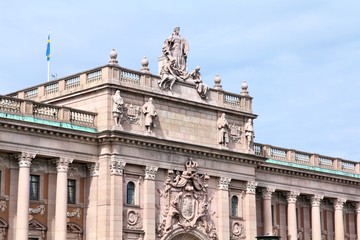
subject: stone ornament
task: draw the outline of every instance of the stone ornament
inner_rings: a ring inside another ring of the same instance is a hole
[[[203,81],[201,77],[200,71],[200,67],[198,65],[190,74],[195,84],[195,87],[198,93],[201,98],[206,98],[206,95],[209,89],[208,87]]]
[[[125,218],[124,224],[125,228],[134,230],[141,229],[142,229],[143,225],[142,224],[142,219],[141,215],[139,211],[136,211],[132,209],[128,209],[130,210],[124,211],[124,220]]]
[[[244,224],[236,221],[237,222],[233,222],[231,232],[230,240],[233,240],[246,239],[246,233]]]
[[[155,180],[157,169],[158,171],[158,167],[152,166],[146,166],[145,171],[145,179],[150,180]]]
[[[88,169],[91,177],[98,177],[99,175],[99,163],[90,163],[88,164],[87,165]]]
[[[252,119],[248,119],[244,127],[245,133],[245,135],[247,146],[246,146],[248,151],[251,153],[255,152],[254,151],[254,146],[253,148],[255,135],[253,126]]]
[[[121,122],[123,118],[124,114],[124,108],[125,106],[124,101],[120,94],[120,90],[116,90],[115,94],[112,96],[113,102],[113,107],[112,112],[113,110],[114,123],[114,127],[115,129],[120,128],[122,131],[122,127]]]
[[[219,180],[219,184],[218,186],[219,190],[226,190],[226,192],[229,188],[230,182],[231,182],[231,178],[221,177]]]
[[[58,172],[68,172],[69,166],[73,161],[73,159],[65,157],[60,157],[57,161],[56,159],[56,164],[57,168],[56,166]]]
[[[319,207],[321,203],[321,199],[322,200],[324,196],[322,195],[313,195],[315,196],[311,196],[311,206],[315,207]]]
[[[74,210],[70,212],[66,212],[68,213],[66,214],[68,218],[70,218],[77,217],[75,218],[80,219],[81,215],[81,209],[79,208],[78,208],[74,209]]]
[[[256,188],[258,183],[254,181],[249,181],[248,183],[247,181],[246,188],[246,193],[248,193],[255,194],[256,192]]]
[[[112,49],[110,53],[110,57],[109,64],[118,66],[117,53],[115,49]]]
[[[34,158],[35,158],[36,154],[28,152],[21,152],[23,153],[15,154],[14,156],[17,160],[18,158],[18,163],[20,168],[24,167],[25,168],[30,168],[31,163]]]
[[[208,186],[207,181],[211,178],[207,175],[201,175],[197,173],[197,162],[190,160],[188,160],[185,165],[185,169],[182,173],[179,171],[168,170],[168,174],[162,190],[158,190],[160,194],[160,215],[158,221],[156,232],[158,239],[165,239],[168,233],[171,231],[179,228],[188,231],[194,229],[200,231],[209,237],[209,239],[217,239],[215,224],[212,219],[211,204],[213,198],[208,196],[207,189]]]
[[[40,205],[35,208],[29,208],[29,214],[35,215],[36,214],[40,214],[42,217],[45,213],[46,209],[45,210],[45,205],[42,204]]]
[[[241,139],[242,133],[241,127],[237,125],[234,123],[233,123],[229,125],[230,131],[229,138],[230,136],[230,142],[235,143],[241,143]]]
[[[153,102],[153,99],[150,97],[148,101],[142,107],[142,111],[144,115],[145,125],[146,131],[145,133],[149,135],[154,135],[154,132],[151,130],[156,127],[156,125],[154,121],[157,116],[157,111],[156,113],[155,107],[152,102]]]
[[[218,136],[218,145],[219,143],[220,147],[227,148],[230,139],[229,136],[230,129],[229,124],[226,118],[226,114],[224,113],[222,113],[221,117],[217,120]]]
[[[293,192],[288,192],[286,196],[287,198],[288,203],[296,203],[297,198],[300,194],[300,193],[296,191],[291,191]]]
[[[343,210],[344,206],[344,203],[348,200],[343,198],[337,198],[339,199],[335,199],[333,205],[334,203],[334,209],[337,210]]]
[[[7,207],[7,202],[5,201],[0,201],[0,210],[1,212],[5,212],[5,211]]]
[[[263,188],[261,191],[261,193],[262,199],[267,200],[271,200],[273,192],[275,191],[275,188],[269,187],[267,188]]]
[[[125,162],[121,162],[120,160],[111,160],[110,163],[110,171],[111,175],[115,175],[122,176],[123,174],[124,169],[126,164]]]

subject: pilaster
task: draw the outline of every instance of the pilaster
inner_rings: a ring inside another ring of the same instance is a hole
[[[217,211],[218,219],[217,230],[219,239],[230,239],[230,232],[229,205],[230,204],[229,197],[229,193],[228,191],[231,180],[231,178],[223,177],[222,176],[219,180],[218,184],[217,199]]]
[[[245,206],[245,210],[246,230],[246,240],[252,240],[256,238],[257,234],[257,230],[256,211],[256,188],[258,183],[254,181],[248,181],[246,185]]]
[[[157,171],[158,171],[158,167],[154,166],[146,166],[144,170],[145,175],[144,180],[144,194],[143,203],[144,211],[143,219],[145,234],[145,239],[156,239],[156,235],[155,231],[156,227],[155,217],[156,211],[155,201],[157,200],[155,198],[156,194],[155,179]]]
[[[91,240],[96,240],[97,238],[97,215],[98,187],[99,167],[99,163],[91,163],[87,165],[89,172],[89,176],[90,174],[88,185],[89,193],[86,218],[86,239]]]
[[[357,220],[356,223],[357,223],[356,227],[357,231],[356,230],[357,236],[357,240],[360,240],[360,202],[357,202],[356,207],[356,215],[357,213],[356,220]]]
[[[110,238],[108,239],[114,240],[123,238],[123,230],[122,232],[123,226],[123,174],[125,167],[126,163],[122,161],[119,156],[113,155],[112,154],[110,162],[110,175],[111,173],[110,180]]]

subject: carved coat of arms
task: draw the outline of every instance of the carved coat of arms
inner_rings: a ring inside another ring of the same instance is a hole
[[[159,190],[161,202],[160,210],[161,210],[156,234],[157,234],[158,239],[163,239],[166,234],[172,230],[177,228],[181,228],[186,231],[190,231],[193,229],[197,229],[210,239],[217,239],[215,226],[211,218],[214,213],[209,212],[212,198],[209,198],[207,191],[207,181],[211,178],[207,175],[201,175],[196,172],[198,164],[194,161],[190,160],[185,163],[185,168],[184,172],[169,170],[163,189]]]

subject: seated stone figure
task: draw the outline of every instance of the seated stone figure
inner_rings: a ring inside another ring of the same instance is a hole
[[[200,71],[200,67],[198,65],[190,74],[190,76],[193,78],[195,85],[196,83],[195,87],[197,91],[201,98],[206,98],[206,95],[209,88],[208,87],[203,81],[201,77]]]

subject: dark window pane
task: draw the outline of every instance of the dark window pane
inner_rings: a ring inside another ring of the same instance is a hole
[[[127,187],[127,199],[126,203],[129,204],[134,205],[135,203],[135,184],[132,182],[128,182]]]
[[[37,175],[30,175],[30,200],[39,200],[39,185],[40,177]]]
[[[237,196],[233,196],[231,200],[231,215],[234,216],[238,216],[238,198]]]
[[[68,204],[75,204],[76,202],[76,180],[70,179],[68,179]]]

